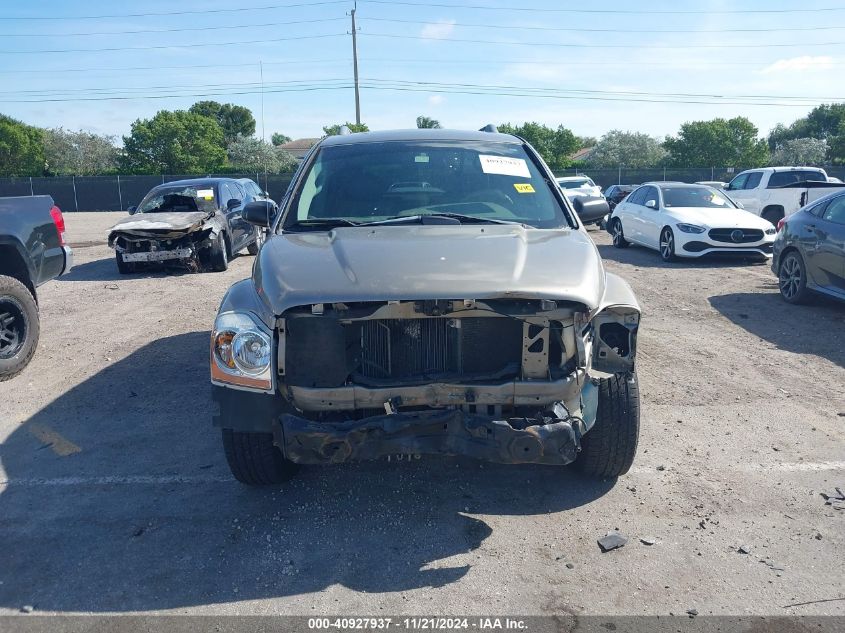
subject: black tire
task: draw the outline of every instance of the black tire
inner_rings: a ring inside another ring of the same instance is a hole
[[[596,423],[581,440],[582,449],[576,462],[577,467],[586,474],[599,477],[617,477],[626,474],[633,463],[637,448],[640,422],[640,399],[636,373],[629,374],[617,374],[610,378],[599,381],[599,399]]]
[[[617,248],[627,248],[630,244],[624,237],[624,233],[622,224],[619,218],[614,218],[611,222],[611,234],[613,238],[613,245]]]
[[[216,240],[210,248],[209,265],[211,270],[217,272],[222,272],[227,270],[228,266],[228,256],[226,242],[224,235],[219,233]]]
[[[780,294],[787,303],[797,304],[806,303],[810,297],[810,291],[807,286],[806,266],[800,253],[796,250],[791,250],[782,255],[778,268],[778,279]]]
[[[247,485],[256,486],[280,484],[292,478],[298,469],[297,465],[284,458],[280,450],[274,445],[272,433],[259,433],[241,432],[223,428],[222,437],[225,454],[231,472],[238,481]]]
[[[259,227],[257,230],[257,234],[255,240],[247,246],[247,250],[249,254],[254,256],[257,255],[265,239],[265,233],[264,229]]]
[[[40,333],[39,317],[37,304],[33,295],[28,288],[17,279],[7,276],[0,275],[0,382],[8,380],[20,373],[29,363],[37,349]]]
[[[783,208],[777,207],[773,208],[765,209],[761,215],[762,218],[770,222],[772,225],[777,226],[778,221],[784,217],[784,213]]]
[[[671,228],[665,226],[661,232],[659,244],[659,251],[661,258],[664,262],[670,262],[674,261],[676,257],[675,252],[675,245],[674,234]]]
[[[122,254],[123,253],[117,252],[115,253],[117,266],[119,274],[124,275],[130,274],[136,272],[135,264],[133,263],[124,261]]]

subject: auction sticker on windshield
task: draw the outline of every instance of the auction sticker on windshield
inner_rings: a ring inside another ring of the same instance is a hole
[[[198,189],[197,192],[197,198],[201,198],[207,200],[213,200],[213,189]]]
[[[519,193],[535,193],[535,189],[533,188],[532,184],[528,183],[514,183],[515,190]]]
[[[488,155],[479,155],[482,171],[486,174],[492,174],[510,176],[525,178],[532,178],[525,159]]]

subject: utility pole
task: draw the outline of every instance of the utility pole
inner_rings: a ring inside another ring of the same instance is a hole
[[[357,2],[355,2],[351,14],[352,34],[353,56],[354,80],[355,101],[356,119],[356,125],[360,125],[361,121],[360,112],[359,81],[358,68],[356,25],[355,16],[357,8]]]

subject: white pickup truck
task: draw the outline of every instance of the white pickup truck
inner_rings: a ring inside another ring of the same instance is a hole
[[[824,169],[808,167],[769,167],[743,171],[730,182],[724,191],[735,201],[741,203],[744,209],[760,216],[773,224],[807,204],[835,190],[841,189],[843,185],[830,182]]]

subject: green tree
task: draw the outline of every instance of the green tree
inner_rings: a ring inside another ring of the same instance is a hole
[[[334,124],[322,127],[325,135],[326,136],[339,135],[341,127],[345,126],[349,128],[350,132],[354,133],[361,132],[369,132],[369,127],[364,123],[358,124],[348,122],[340,124]]]
[[[828,151],[825,157],[826,161],[837,163],[845,163],[845,152],[838,148],[845,146],[845,103],[823,104],[812,109],[807,116],[797,120],[788,126],[779,123],[768,135],[768,144],[770,149],[773,153],[789,141],[804,138],[812,138],[827,141]]]
[[[288,173],[295,170],[297,163],[296,159],[285,151],[254,137],[240,137],[229,144],[227,151],[230,167],[235,170],[250,174],[260,172],[275,173]]]
[[[272,145],[278,146],[290,142],[292,139],[288,136],[284,134],[280,133],[273,133],[271,139]]]
[[[824,164],[828,151],[828,145],[826,140],[813,138],[798,138],[785,141],[772,153],[771,165],[810,166]]]
[[[256,122],[251,111],[245,107],[232,104],[224,104],[214,101],[200,101],[191,106],[189,112],[209,117],[217,121],[223,131],[226,145],[240,136],[252,136],[256,129]]]
[[[439,129],[442,127],[439,121],[435,119],[422,115],[417,117],[416,121],[416,125],[418,129]]]
[[[580,149],[577,137],[568,129],[560,124],[556,129],[534,122],[530,122],[515,126],[508,123],[497,126],[499,132],[512,134],[522,137],[532,145],[541,155],[551,169],[558,170],[568,168],[572,163],[570,155]]]
[[[124,145],[123,168],[135,173],[159,173],[182,174],[210,173],[220,169],[226,163],[226,153],[223,147],[224,139],[223,131],[216,121],[205,116],[186,111],[170,111],[162,110],[150,119],[135,121],[131,127],[131,135],[123,137]]]
[[[113,171],[117,168],[119,152],[115,144],[116,137],[91,133],[81,130],[76,132],[60,128],[44,129],[45,172],[57,175],[95,175]]]
[[[587,161],[591,167],[616,167],[621,166],[635,169],[656,167],[662,165],[666,158],[667,153],[659,140],[646,134],[637,132],[625,132],[618,130],[612,130],[607,133],[595,144],[594,148]]]
[[[594,137],[590,136],[576,136],[579,145],[579,149],[594,147],[598,143],[598,139]]]
[[[0,176],[11,176],[42,175],[44,168],[44,158],[43,133],[41,129],[30,126],[4,115],[0,115]]]
[[[675,167],[758,167],[768,164],[769,153],[766,141],[758,138],[758,129],[746,117],[736,117],[728,120],[721,118],[705,121],[688,122],[682,125],[677,138],[668,137],[664,143],[664,147],[670,154],[670,162]]]

